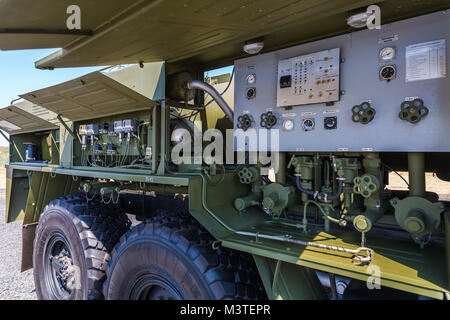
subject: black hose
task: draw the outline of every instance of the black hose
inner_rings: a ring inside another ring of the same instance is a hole
[[[302,188],[301,184],[300,183],[300,176],[297,176],[296,179],[297,188],[303,193],[314,196],[315,198],[318,194],[318,192],[314,191],[307,190]]]
[[[324,199],[325,201],[334,200],[338,198],[342,193],[343,189],[343,184],[344,180],[343,179],[339,179],[339,181],[338,190],[336,194],[329,196],[326,194],[325,193]],[[315,199],[319,193],[318,191],[313,191],[307,190],[303,188],[302,187],[300,183],[300,176],[297,175],[296,178],[296,184],[298,189],[303,193],[314,196]]]
[[[196,80],[194,80],[187,83],[187,89],[191,90],[192,89],[198,89],[203,91],[209,94],[212,98],[219,106],[225,114],[229,120],[233,122],[234,118],[234,113],[233,111],[216,89],[210,85],[202,81]]]

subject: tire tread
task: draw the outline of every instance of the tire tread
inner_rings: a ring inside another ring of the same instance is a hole
[[[61,197],[50,202],[45,208],[40,217],[37,229],[45,225],[47,219],[48,213],[55,209],[59,209],[70,217],[78,233],[82,246],[87,267],[88,299],[96,300],[104,298],[102,292],[102,284],[105,279],[107,264],[111,257],[111,251],[121,236],[129,230],[131,223],[127,216],[119,206],[103,205],[99,199],[97,199],[87,202],[82,194],[77,195],[70,195]]]

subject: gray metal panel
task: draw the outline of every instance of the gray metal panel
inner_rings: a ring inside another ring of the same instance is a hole
[[[435,40],[445,39],[447,60],[450,55],[450,10],[414,18],[383,26],[380,30],[365,30],[252,57],[236,61],[235,120],[244,113],[248,113],[256,120],[251,128],[260,129],[259,118],[261,113],[271,110],[278,116],[278,122],[275,128],[281,129],[282,121],[289,118],[295,120],[295,130],[290,132],[280,131],[280,151],[450,151],[450,77],[410,82],[405,81],[405,49],[408,45]],[[318,104],[295,106],[290,110],[276,108],[277,90],[277,67],[280,60],[324,50],[339,47],[345,62],[341,64],[340,77],[341,90],[345,92],[333,106]],[[430,111],[426,118],[415,125],[399,119],[400,105],[406,97],[420,97]],[[379,80],[379,67],[387,64],[379,62],[379,50],[387,46],[394,46],[396,50],[396,58],[388,64],[396,64],[397,70],[397,78],[389,82]],[[351,107],[369,99],[376,110],[376,117],[368,124],[364,125],[351,121]],[[248,101],[245,96],[246,84],[245,79],[248,73],[256,73],[257,97]],[[337,116],[338,125],[336,130],[324,130],[323,121],[326,116]],[[305,133],[301,128],[301,119],[315,117],[316,129]],[[398,40],[390,43],[379,43],[379,39],[398,34]]]
[[[34,132],[48,130],[52,129],[56,129],[59,127],[52,123],[48,122],[37,116],[27,112],[16,106],[11,106],[0,109],[0,129],[5,131],[12,135],[23,133]]]
[[[132,89],[129,84],[123,84],[102,73],[97,71],[69,81],[50,87],[24,94],[19,96],[29,101],[73,121],[83,120],[136,111],[147,110],[158,103],[141,94]]]

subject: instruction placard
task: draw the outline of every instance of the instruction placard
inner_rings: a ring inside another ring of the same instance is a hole
[[[406,82],[447,77],[446,64],[446,46],[445,39],[415,44],[406,47]]]

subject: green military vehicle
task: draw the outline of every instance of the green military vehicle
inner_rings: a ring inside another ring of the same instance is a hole
[[[57,85],[20,95],[21,99],[0,110],[0,128],[9,134],[10,158],[7,169],[6,222],[23,220],[22,271],[33,267],[37,296],[41,299],[285,299],[450,298],[450,224],[449,201],[426,187],[426,173],[433,173],[441,180],[450,181],[450,108],[450,81],[447,71],[450,34],[450,1],[309,1],[149,1],[49,1],[4,0],[0,7],[0,49],[63,48],[35,63],[38,69],[115,65]],[[233,64],[232,77],[205,80],[205,71]],[[405,182],[403,190],[390,187],[389,178],[398,173]],[[209,84],[223,83],[219,91]],[[406,180],[400,172],[409,172]],[[235,95],[224,99],[221,94]]]

